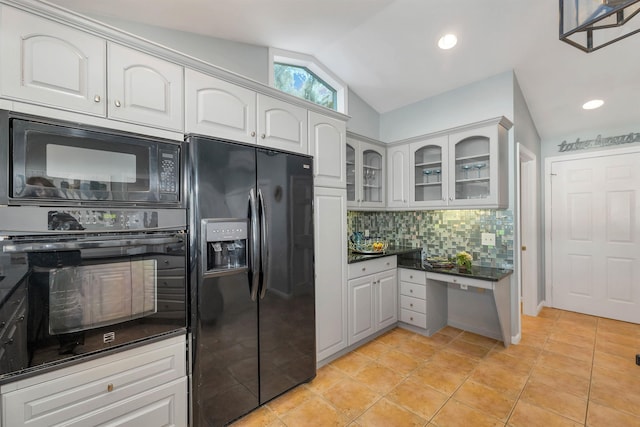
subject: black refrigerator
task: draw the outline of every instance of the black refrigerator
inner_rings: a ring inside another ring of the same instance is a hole
[[[190,181],[191,335],[192,425],[206,427],[225,425],[290,389],[313,378],[316,374],[313,230],[313,185],[311,157],[292,154],[197,136],[189,136],[187,140],[190,159]]]

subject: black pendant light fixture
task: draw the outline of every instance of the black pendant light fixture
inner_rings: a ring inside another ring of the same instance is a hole
[[[634,34],[640,31],[640,17],[633,19],[640,11],[640,0],[559,0],[560,8],[560,39],[586,52],[591,52]]]

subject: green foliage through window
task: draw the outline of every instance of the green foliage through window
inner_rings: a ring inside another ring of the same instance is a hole
[[[337,109],[337,91],[305,67],[301,67],[279,63],[274,63],[274,75],[275,87],[282,91],[307,100],[328,108],[335,110]]]

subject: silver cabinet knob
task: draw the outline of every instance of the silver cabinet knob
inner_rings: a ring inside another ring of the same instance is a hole
[[[414,276],[410,275],[410,278],[413,279],[413,277]]]
[[[364,267],[363,266],[362,271],[366,271],[366,268]]]
[[[94,102],[98,103],[102,100],[101,99],[100,95],[95,95],[94,98]]]
[[[410,303],[410,307],[413,307],[413,303]]]
[[[264,139],[266,138],[266,135],[265,134],[261,134],[261,138]]]
[[[413,293],[413,290],[410,290],[410,293]]]
[[[119,100],[115,100],[114,105],[115,103],[115,106],[119,108],[120,106],[121,108],[121,102]]]
[[[250,135],[252,136],[250,137],[255,137],[256,136],[256,132],[254,131],[252,131]]]
[[[453,201],[453,197],[449,197],[449,200],[452,201]]]
[[[413,321],[414,320],[413,317],[410,317],[410,320]]]

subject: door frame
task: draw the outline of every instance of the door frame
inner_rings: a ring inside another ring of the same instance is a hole
[[[518,206],[516,221],[516,230],[520,231],[514,236],[516,240],[515,245],[517,261],[519,266],[517,278],[518,293],[519,297],[518,302],[522,301],[522,315],[537,316],[542,307],[543,303],[539,301],[538,288],[538,221],[537,186],[538,177],[537,169],[537,158],[535,154],[519,142],[516,148],[517,152],[516,177],[516,199]],[[528,245],[524,257],[522,252],[523,241]],[[525,272],[522,267],[524,262],[528,267]],[[528,276],[522,277],[523,272]]]
[[[640,153],[640,144],[635,146],[620,148],[608,148],[584,153],[563,155],[545,158],[545,165],[544,173],[545,183],[545,197],[544,201],[545,207],[545,219],[544,223],[545,229],[545,302],[546,306],[553,307],[553,296],[552,291],[553,279],[552,274],[553,259],[551,239],[552,239],[551,228],[552,219],[551,192],[551,170],[553,163],[558,162],[570,161],[619,155]]]

